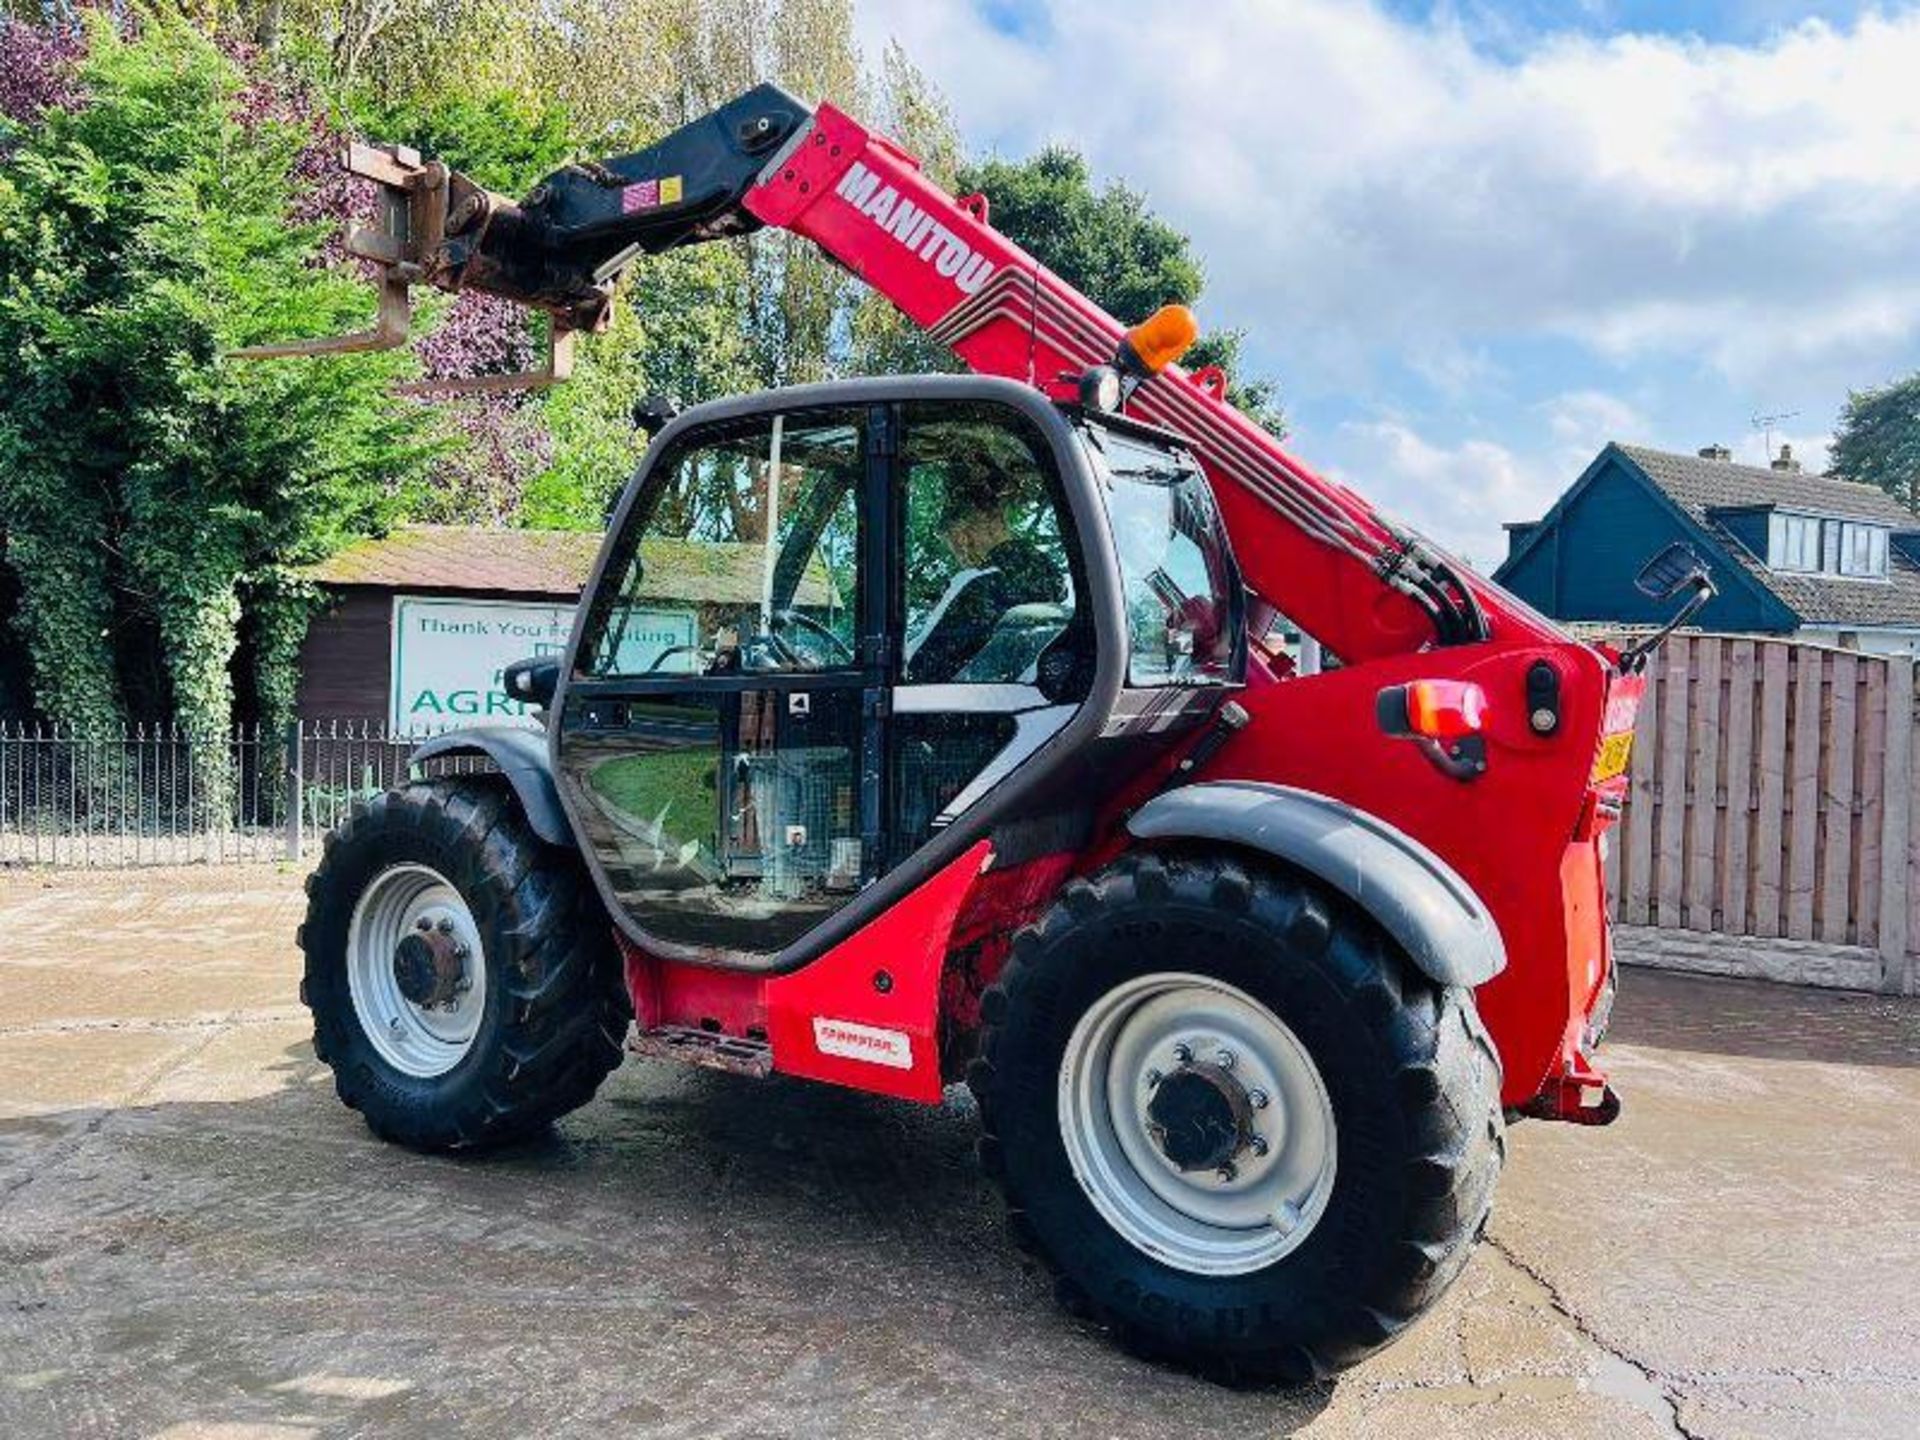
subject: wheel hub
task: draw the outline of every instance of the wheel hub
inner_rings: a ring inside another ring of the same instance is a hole
[[[1217,1171],[1231,1163],[1251,1146],[1253,1108],[1247,1092],[1230,1071],[1211,1063],[1188,1064],[1157,1082],[1147,1109],[1148,1131],[1162,1154],[1182,1172]]]
[[[361,1029],[381,1058],[403,1074],[426,1079],[448,1072],[466,1056],[488,1012],[486,952],[475,917],[457,887],[429,866],[402,861],[372,877],[358,898],[348,925],[346,964],[349,991]]]
[[[423,921],[422,926],[403,937],[395,948],[392,961],[395,981],[403,997],[409,1002],[424,1009],[449,1007],[456,1003],[465,975],[465,947],[453,936],[451,926],[432,926]]]

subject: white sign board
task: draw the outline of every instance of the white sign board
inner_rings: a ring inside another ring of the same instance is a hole
[[[389,718],[394,733],[425,733],[479,723],[534,723],[527,705],[506,695],[502,675],[507,665],[522,659],[564,655],[575,613],[573,606],[399,596],[394,600]],[[667,650],[695,642],[695,616],[691,610],[660,609],[632,612],[622,637],[619,670],[625,674],[646,673]]]

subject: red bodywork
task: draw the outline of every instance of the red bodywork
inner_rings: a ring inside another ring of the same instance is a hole
[[[1184,436],[1207,469],[1248,586],[1343,660],[1341,669],[1303,678],[1255,653],[1243,702],[1252,721],[1208,761],[1199,779],[1252,779],[1319,791],[1382,817],[1442,855],[1483,898],[1501,929],[1509,964],[1477,997],[1505,1064],[1505,1103],[1559,1119],[1611,1117],[1604,1077],[1593,1068],[1588,1024],[1611,968],[1600,840],[1619,812],[1626,742],[1600,738],[1630,734],[1643,681],[1616,673],[1612,657],[1575,641],[1486,580],[1465,577],[1491,624],[1487,641],[1436,648],[1431,618],[1354,548],[1327,543],[1325,515],[1375,557],[1394,546],[1396,531],[1359,496],[1304,467],[1229,404],[1219,372],[1186,373],[1175,365],[1142,385],[1129,412]],[[983,844],[863,931],[794,975],[775,977],[683,966],[629,950],[629,976],[642,1025],[703,1025],[769,1037],[775,1069],[925,1101],[939,1098],[947,1033],[974,1029],[980,989],[997,971],[1008,935],[1047,904],[1066,877],[1100,867],[1129,846],[1122,816],[1164,777],[1163,769],[1107,800],[1092,848],[996,873]],[[984,199],[955,200],[923,175],[912,158],[826,105],[778,169],[745,196],[756,218],[816,242],[980,372],[1020,379],[1067,401],[1087,367],[1111,360],[1124,327],[991,228]],[[1421,678],[1477,682],[1489,699],[1486,770],[1468,782],[1443,774],[1416,745],[1381,733],[1374,700],[1383,687]],[[1530,727],[1525,674],[1542,660],[1558,673],[1561,713],[1550,735]],[[869,1028],[896,1037],[885,1061],[824,1053],[814,1021],[854,1027],[831,1041],[842,1052]],[[1301,523],[1301,496],[1316,502],[1320,528]]]

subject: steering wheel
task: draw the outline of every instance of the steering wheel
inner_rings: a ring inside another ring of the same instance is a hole
[[[768,620],[769,638],[777,643],[791,663],[798,663],[802,658],[779,632],[788,627],[805,631],[824,644],[830,657],[849,664],[856,658],[853,647],[844,639],[826,626],[800,611],[789,608],[771,612]]]

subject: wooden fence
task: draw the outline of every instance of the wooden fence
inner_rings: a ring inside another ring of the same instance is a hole
[[[1608,873],[1615,920],[1620,924],[1851,948],[1879,958],[1879,988],[1898,990],[1910,985],[1909,941],[1920,936],[1920,826],[1914,815],[1913,779],[1920,770],[1920,729],[1916,729],[1914,662],[1783,640],[1701,634],[1673,636],[1651,662],[1647,697],[1639,715],[1626,816],[1612,838]]]

